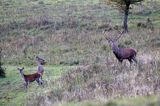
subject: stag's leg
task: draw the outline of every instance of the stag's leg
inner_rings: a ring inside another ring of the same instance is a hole
[[[118,59],[121,64],[122,64],[123,60],[124,59]]]
[[[135,66],[140,69],[141,68],[141,64],[139,64],[139,63],[135,57],[134,56],[133,61],[136,63]]]
[[[133,62],[132,59],[133,58],[129,58],[128,60],[130,63],[130,70]]]
[[[128,59],[128,60],[130,63],[131,65],[133,63],[132,59]]]
[[[133,57],[132,59],[137,65],[137,61],[135,57]]]
[[[119,62],[122,66],[123,59],[118,59]]]
[[[123,66],[122,65],[123,59],[118,59],[119,63],[118,61],[119,64],[118,65],[119,70],[122,70]]]

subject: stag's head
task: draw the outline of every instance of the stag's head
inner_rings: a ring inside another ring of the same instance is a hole
[[[109,33],[108,34],[104,32],[105,33],[105,37],[108,42],[109,46],[112,47],[112,49],[114,49],[118,47],[117,41],[121,36],[122,35],[122,32],[119,31],[119,36],[116,37],[115,38],[111,38],[111,33]],[[110,35],[108,36],[108,35]],[[110,37],[109,37],[110,36]]]

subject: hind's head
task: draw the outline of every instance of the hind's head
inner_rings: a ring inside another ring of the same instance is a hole
[[[20,68],[16,68],[18,69],[20,73],[23,73],[24,67]]]
[[[42,58],[41,58],[38,56],[36,56],[36,60],[39,64],[44,65],[46,64],[46,61]]]

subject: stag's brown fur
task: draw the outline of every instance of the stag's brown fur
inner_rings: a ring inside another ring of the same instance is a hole
[[[128,48],[119,48],[119,51],[113,51],[113,52],[118,60],[122,63],[124,59],[127,59],[131,64],[133,61],[137,63],[136,58],[135,60],[136,55],[136,51],[134,49]]]
[[[109,41],[108,42],[110,45],[114,54],[119,61],[120,62],[122,63],[124,59],[127,59],[131,64],[134,60],[135,63],[137,63],[136,56],[137,52],[132,48],[126,48],[118,47],[118,45],[116,41],[121,37],[122,33],[121,34],[117,39],[113,39],[105,38]]]

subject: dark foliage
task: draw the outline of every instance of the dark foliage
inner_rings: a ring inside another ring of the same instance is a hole
[[[0,77],[4,78],[5,76],[5,69],[1,66],[3,65],[1,59],[2,53],[2,49],[0,47]]]

